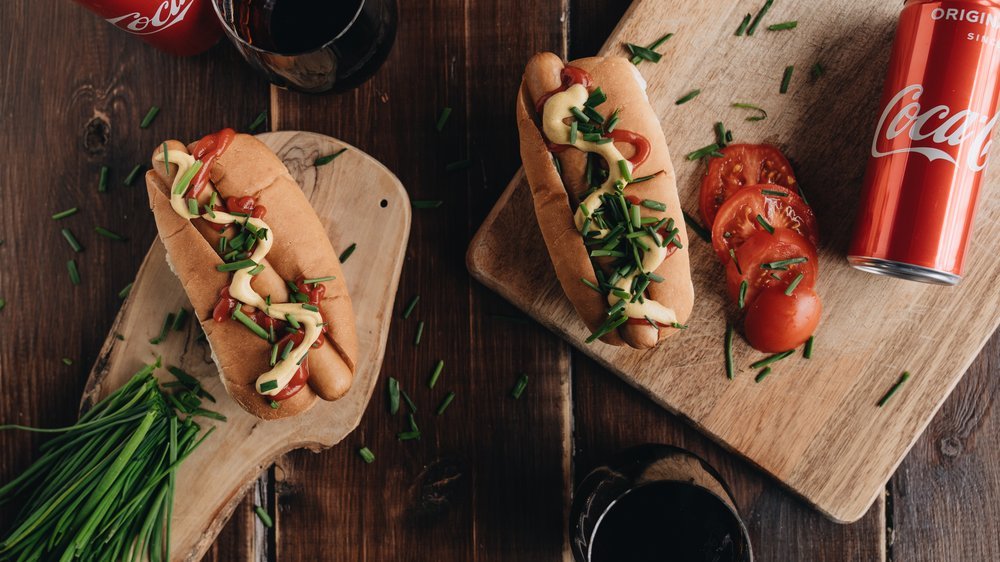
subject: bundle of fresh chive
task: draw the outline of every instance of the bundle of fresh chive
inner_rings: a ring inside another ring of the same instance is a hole
[[[20,506],[20,512],[0,543],[0,560],[118,561],[129,560],[169,561],[170,526],[176,471],[181,462],[202,443],[211,430],[199,437],[200,427],[190,414],[182,420],[171,405],[178,405],[181,412],[189,412],[200,404],[199,389],[182,380],[178,391],[170,394],[161,389],[153,373],[158,364],[144,367],[124,386],[95,405],[71,427],[36,431],[61,434],[41,446],[41,457],[23,473],[0,489],[0,506]],[[0,426],[0,429],[33,429],[16,426]]]

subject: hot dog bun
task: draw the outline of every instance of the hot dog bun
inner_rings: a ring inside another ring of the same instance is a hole
[[[609,305],[605,297],[581,282],[582,278],[596,284],[595,267],[574,220],[574,214],[587,187],[585,180],[586,153],[573,148],[553,154],[547,145],[536,106],[542,96],[560,87],[560,74],[566,64],[553,53],[541,53],[534,56],[527,65],[517,101],[517,113],[522,161],[532,192],[536,216],[558,278],[565,293],[590,330],[595,331],[606,319]],[[685,324],[693,307],[694,294],[687,247],[688,239],[676,187],[676,181],[665,138],[657,116],[649,104],[642,79],[635,67],[627,59],[619,57],[595,57],[571,61],[569,65],[586,71],[608,97],[602,108],[621,108],[619,128],[635,132],[647,139],[651,146],[650,156],[632,172],[634,177],[658,174],[646,182],[626,186],[625,193],[640,199],[651,199],[665,204],[665,211],[642,208],[642,216],[673,218],[682,247],[676,250],[656,268],[655,273],[664,278],[662,282],[649,284],[647,297],[673,309],[678,324]],[[627,323],[600,339],[613,346],[627,344],[636,348],[650,348],[680,330],[661,324],[658,329],[647,323]],[[628,157],[630,149],[623,145],[623,154]],[[554,156],[559,162],[558,170],[553,160]]]
[[[328,329],[321,346],[310,350],[308,360],[310,376],[306,386],[275,409],[270,406],[270,398],[257,393],[255,385],[256,378],[270,369],[271,344],[253,335],[238,321],[215,322],[212,315],[221,289],[229,285],[231,273],[217,271],[215,266],[223,262],[216,249],[220,233],[203,219],[187,220],[172,209],[169,197],[177,166],[171,163],[169,171],[157,157],[162,151],[162,144],[153,152],[153,169],[146,173],[147,193],[160,237],[167,251],[168,261],[184,287],[206,336],[227,392],[248,412],[265,420],[294,416],[311,408],[317,399],[336,400],[350,389],[355,370],[358,344],[353,310],[337,255],[312,207],[284,165],[272,151],[252,136],[239,134],[213,164],[209,174],[210,183],[198,198],[205,205],[214,189],[221,198],[251,196],[267,209],[266,220],[273,237],[273,245],[263,262],[266,268],[252,279],[251,286],[260,295],[270,295],[274,303],[288,302],[289,296],[285,280],[334,276],[335,280],[323,282],[327,291],[318,306]],[[189,152],[179,141],[167,141],[168,153]]]

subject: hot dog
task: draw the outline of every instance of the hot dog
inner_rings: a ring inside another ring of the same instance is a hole
[[[354,377],[358,345],[353,311],[338,258],[324,228],[303,193],[278,157],[256,138],[226,129],[187,146],[173,139],[158,146],[152,155],[152,168],[146,175],[149,203],[171,267],[179,277],[205,333],[227,391],[245,410],[262,419],[286,418],[310,409],[318,399],[335,400],[348,392]]]
[[[616,57],[585,58],[566,64],[553,53],[538,53],[528,62],[518,96],[517,111],[522,163],[532,191],[535,213],[561,287],[593,335],[587,340],[646,349],[684,328],[693,306],[694,293],[689,270],[688,239],[677,192],[675,177],[664,135],[658,120],[646,97],[644,81],[628,59]]]

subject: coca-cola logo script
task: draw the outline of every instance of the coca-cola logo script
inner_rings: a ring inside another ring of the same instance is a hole
[[[992,133],[1000,114],[991,117],[968,109],[955,112],[946,105],[938,105],[925,109],[920,100],[924,92],[924,85],[914,84],[904,88],[891,99],[882,113],[872,145],[871,155],[876,158],[901,153],[916,153],[927,157],[930,161],[945,160],[959,167],[960,154],[964,153],[964,165],[976,173],[984,168],[988,159]],[[963,151],[959,148],[968,142],[968,149]],[[904,143],[895,139],[905,136]]]
[[[111,18],[106,21],[134,34],[141,35],[148,35],[156,33],[172,26],[182,21],[195,0],[165,0],[148,16],[135,12],[129,13],[115,18]]]

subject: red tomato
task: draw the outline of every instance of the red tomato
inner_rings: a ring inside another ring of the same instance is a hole
[[[815,246],[818,242],[816,219],[810,207],[796,194],[786,188],[779,186],[764,184],[744,188],[732,195],[719,209],[712,230],[712,238],[713,246],[718,256],[724,263],[730,260],[729,250],[738,248],[749,238],[757,232],[766,230],[756,217],[761,216],[767,224],[775,228],[786,228],[794,231],[806,238]]]
[[[774,184],[786,187],[796,187],[796,181],[790,164],[778,149],[769,145],[736,144],[725,147],[719,151],[725,156],[710,158],[707,172],[703,179],[700,194],[700,210],[702,218],[707,228],[711,229],[719,208],[732,194],[746,186],[761,184]]]
[[[759,290],[767,288],[775,288],[784,291],[801,273],[804,277],[798,282],[796,290],[814,288],[818,272],[817,252],[810,242],[792,230],[776,227],[774,234],[763,231],[757,232],[735,251],[736,261],[730,258],[727,267],[727,285],[729,293],[734,302],[738,302],[742,282],[747,281],[744,309],[753,301],[754,297]],[[780,265],[778,269],[767,267],[768,264],[805,257],[806,261],[784,265]]]
[[[814,332],[819,322],[822,311],[821,301],[813,289],[796,288],[789,297],[783,289],[775,287],[763,290],[749,306],[744,322],[745,337],[753,348],[766,353],[778,353],[793,349],[804,343]]]

